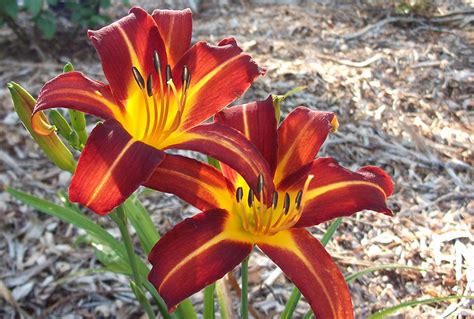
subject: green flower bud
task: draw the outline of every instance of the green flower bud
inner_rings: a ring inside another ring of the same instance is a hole
[[[24,126],[46,155],[55,165],[62,169],[70,172],[74,172],[76,164],[73,156],[68,148],[64,144],[56,133],[57,132],[52,131],[47,135],[41,135],[34,132],[31,123],[31,117],[36,101],[28,92],[15,82],[9,82],[7,86],[10,92],[15,110]],[[44,114],[40,114],[41,121],[46,127],[50,126],[48,120]]]

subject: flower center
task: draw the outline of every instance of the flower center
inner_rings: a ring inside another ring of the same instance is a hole
[[[166,71],[163,77],[161,61],[156,50],[153,55],[153,64],[156,75],[148,74],[146,82],[137,67],[132,67],[133,76],[140,90],[140,94],[132,99],[130,103],[133,111],[128,112],[131,114],[129,118],[125,120],[129,133],[139,140],[145,143],[158,148],[166,139],[170,134],[178,129],[181,123],[184,110],[187,100],[191,78],[191,75],[186,65],[183,67],[181,88],[177,89],[172,77],[171,66],[168,64],[165,69]],[[158,85],[154,85],[153,77]]]
[[[263,176],[260,174],[257,189],[260,195],[256,197],[252,189],[248,190],[247,200],[244,199],[243,187],[238,187],[236,191],[236,206],[235,211],[240,216],[244,230],[255,235],[274,235],[280,231],[288,229],[295,225],[300,218],[303,211],[304,201],[304,196],[308,188],[310,182],[314,176],[310,174],[306,180],[303,189],[291,195],[286,191],[284,195],[277,192],[273,192],[271,205],[267,206],[262,200],[264,197]]]

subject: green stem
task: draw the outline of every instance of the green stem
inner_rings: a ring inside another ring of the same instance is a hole
[[[244,319],[248,319],[248,267],[249,257],[246,257],[242,263],[241,270],[241,277],[242,282],[241,293],[241,318]]]
[[[204,303],[203,318],[206,319],[214,319],[215,315],[214,302],[215,282],[205,288],[204,293]]]
[[[298,289],[294,288],[289,298],[286,306],[283,312],[282,313],[280,318],[284,319],[288,319],[291,318],[296,308],[297,304],[301,297],[301,294]]]
[[[292,318],[294,312],[296,308],[297,304],[301,297],[301,292],[295,287],[294,287],[289,299],[281,316],[282,319]],[[323,246],[327,245],[334,235],[337,229],[342,222],[342,218],[336,218],[330,225],[323,236],[320,242]],[[305,316],[309,314],[309,318],[312,314],[311,309]]]
[[[155,318],[149,302],[142,290],[142,280],[137,264],[136,255],[133,246],[132,240],[130,234],[128,230],[127,222],[127,218],[124,210],[122,206],[118,206],[116,210],[116,217],[112,213],[111,216],[117,224],[119,228],[121,235],[123,239],[129,261],[132,271],[133,278],[135,286],[137,291],[134,292],[138,300],[147,313],[150,319]]]

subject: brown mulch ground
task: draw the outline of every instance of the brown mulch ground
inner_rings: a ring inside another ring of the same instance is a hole
[[[195,16],[194,39],[216,41],[223,37],[235,36],[243,48],[261,65],[268,69],[267,76],[258,80],[242,101],[279,94],[301,85],[308,87],[291,97],[284,103],[285,113],[298,104],[336,112],[340,123],[339,131],[331,136],[322,151],[323,156],[332,156],[352,170],[364,165],[379,165],[392,174],[397,190],[389,202],[397,216],[392,218],[365,212],[346,218],[328,248],[345,274],[371,266],[393,263],[420,266],[428,271],[382,271],[363,277],[350,285],[357,317],[364,317],[380,309],[416,298],[445,296],[459,294],[472,295],[474,290],[474,196],[473,175],[474,41],[473,14],[466,2],[451,1],[430,13],[444,18],[428,20],[419,16],[415,18],[387,18],[388,11],[378,8],[358,8],[354,5],[332,6],[317,5],[256,7],[237,5],[227,8],[207,8]],[[0,197],[0,318],[14,318],[20,313],[38,317],[129,317],[141,314],[124,277],[106,273],[86,274],[77,278],[70,274],[100,266],[91,248],[75,243],[80,231],[17,202],[3,191]],[[36,95],[44,82],[59,72],[66,61],[72,60],[77,69],[94,78],[102,77],[100,65],[84,34],[76,41],[61,35],[55,44],[38,43],[27,46],[17,42],[11,32],[1,29],[0,83],[15,80]],[[3,84],[0,90],[0,182],[52,200],[58,188],[66,189],[71,176],[53,167],[38,150],[13,113],[8,93]],[[291,290],[287,280],[265,256],[253,254],[250,263],[250,301],[264,319],[281,312]],[[151,194],[145,200],[159,229],[165,231],[194,210],[173,197],[161,194]],[[474,316],[471,300],[456,301],[415,307],[403,312],[402,317]],[[301,301],[296,312],[300,317],[310,308]],[[315,236],[321,237],[327,225],[314,227]],[[149,10],[154,8],[150,1],[141,1]],[[201,295],[192,298],[200,306]],[[465,12],[446,16],[450,12]],[[110,226],[117,236],[119,231]]]

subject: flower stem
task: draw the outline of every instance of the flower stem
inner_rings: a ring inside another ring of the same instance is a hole
[[[128,230],[127,222],[127,218],[123,207],[119,206],[116,210],[116,216],[111,214],[112,219],[115,221],[119,228],[122,237],[124,242],[132,272],[134,284],[135,289],[134,293],[150,319],[155,318],[150,304],[148,300],[142,290],[142,279],[139,272],[137,264],[135,252],[133,246],[132,240],[130,234]]]
[[[206,319],[214,319],[215,315],[214,302],[215,282],[206,287],[204,291],[204,303],[203,318]]]
[[[241,318],[244,319],[248,319],[248,267],[249,257],[246,257],[242,263],[241,270],[241,275],[242,284],[241,292],[242,290],[241,297]]]

